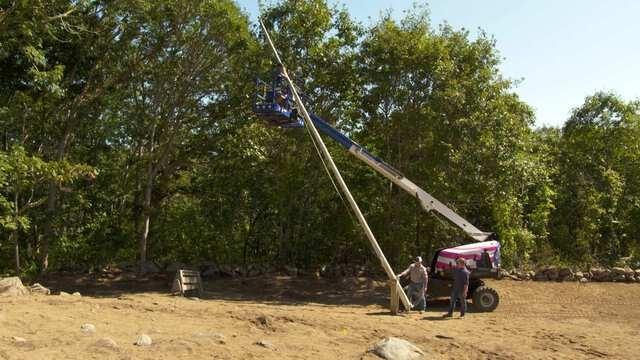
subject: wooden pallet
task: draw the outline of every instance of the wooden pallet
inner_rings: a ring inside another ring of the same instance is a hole
[[[201,298],[203,291],[202,281],[199,271],[189,270],[178,270],[176,279],[178,283],[178,289],[183,297],[187,291],[196,290],[198,291],[198,294]]]

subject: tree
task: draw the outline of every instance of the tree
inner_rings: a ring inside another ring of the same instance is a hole
[[[614,94],[600,92],[586,98],[583,105],[575,109],[563,129],[559,158],[559,172],[557,183],[559,196],[557,209],[554,213],[553,238],[555,244],[566,256],[582,262],[611,262],[630,253],[633,248],[637,248],[637,219],[639,199],[638,177],[640,166],[640,132],[640,106],[638,102],[626,103]]]
[[[513,83],[503,78],[498,71],[499,58],[493,41],[482,32],[472,41],[467,30],[456,31],[446,24],[435,30],[430,27],[427,13],[418,11],[397,22],[386,16],[370,29],[363,41],[359,59],[363,84],[362,129],[358,136],[361,141],[416,182],[480,228],[496,231],[502,238],[507,261],[526,253],[529,234],[524,222],[519,178],[523,172],[523,159],[528,149],[533,113],[511,90]],[[397,190],[388,191],[387,204],[377,221],[384,228],[381,242],[389,244],[395,258],[460,241],[460,232],[418,212],[413,204],[408,207],[406,195],[399,195]]]
[[[3,231],[9,231],[9,242],[14,244],[15,268],[16,274],[20,273],[21,267],[20,258],[19,233],[29,230],[31,223],[29,213],[46,202],[47,196],[42,193],[42,187],[50,181],[60,185],[72,182],[84,175],[93,175],[91,168],[83,165],[75,165],[64,162],[46,162],[36,156],[29,156],[21,146],[13,146],[9,152],[0,152],[0,211],[0,225]]]
[[[200,1],[185,3],[181,1],[166,0],[152,3],[122,3],[110,9],[114,18],[121,19],[119,26],[120,33],[109,57],[115,74],[131,74],[129,81],[114,87],[108,116],[119,121],[118,125],[122,130],[120,144],[127,149],[136,165],[134,173],[127,174],[135,177],[139,221],[138,234],[139,258],[142,270],[146,261],[151,217],[162,199],[156,191],[159,183],[168,181],[180,171],[188,169],[194,160],[192,155],[203,151],[201,139],[216,133],[221,126],[222,117],[211,117],[219,109],[234,110],[230,106],[237,73],[243,67],[242,54],[250,45],[251,40],[246,19],[232,1]]]

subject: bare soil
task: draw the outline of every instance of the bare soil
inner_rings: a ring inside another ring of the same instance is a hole
[[[83,296],[37,295],[0,299],[0,359],[378,359],[368,350],[379,340],[387,336],[399,337],[413,342],[428,354],[427,358],[446,359],[640,359],[640,285],[611,283],[555,283],[496,281],[490,283],[500,294],[501,302],[496,311],[489,313],[470,313],[464,318],[443,319],[447,301],[431,302],[427,312],[390,316],[387,309],[387,290],[383,283],[368,279],[316,280],[273,276],[250,279],[207,280],[205,296],[201,299],[168,295],[170,278],[136,279],[122,275],[101,277],[59,276],[41,281],[53,290],[80,291]],[[151,337],[154,343],[146,348],[134,345],[137,336],[144,333]],[[80,326],[86,323],[95,325],[96,333],[83,333]],[[118,345],[110,346],[104,338],[112,339]]]

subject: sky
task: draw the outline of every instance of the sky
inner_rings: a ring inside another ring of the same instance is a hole
[[[630,0],[493,0],[489,1],[433,0],[427,2],[433,24],[449,23],[455,28],[465,28],[477,35],[479,27],[496,39],[496,46],[504,61],[500,66],[503,76],[520,81],[513,90],[536,111],[536,126],[561,126],[570,115],[572,109],[581,105],[586,97],[597,91],[612,91],[628,101],[640,99],[640,1]],[[394,18],[399,19],[403,16],[403,11],[412,9],[415,2],[423,5],[424,1],[406,0],[384,1],[380,0],[348,1],[328,0],[332,4],[344,5],[355,19],[366,25],[376,21],[384,11],[391,10]],[[255,20],[259,10],[257,0],[237,0],[238,4]]]

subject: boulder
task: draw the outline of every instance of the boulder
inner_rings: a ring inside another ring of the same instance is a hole
[[[221,344],[226,344],[226,338],[222,333],[210,332],[197,332],[193,334],[194,337],[198,337],[209,338],[215,341],[216,343]]]
[[[229,277],[235,277],[237,274],[235,270],[232,266],[227,265],[223,265],[219,267],[219,274],[220,276]]]
[[[50,295],[51,293],[50,289],[47,288],[38,283],[35,283],[29,287],[29,290],[33,293],[37,293],[45,295]]]
[[[413,344],[405,340],[393,337],[387,337],[378,342],[371,350],[374,353],[384,359],[391,360],[401,360],[418,359],[426,354],[419,348]]]
[[[578,281],[581,283],[587,283],[588,281],[588,279],[584,277],[580,277]]]
[[[215,265],[204,265],[200,267],[201,273],[201,277],[210,278],[215,277],[219,275],[219,270],[217,266]]]
[[[575,275],[575,278],[579,280],[584,277],[586,276],[581,271],[577,271],[574,275]]]
[[[117,343],[112,339],[110,338],[101,338],[94,343],[94,346],[103,348],[112,349],[117,349],[118,347]]]
[[[505,269],[500,269],[498,278],[500,279],[505,278],[510,278],[511,280],[511,276],[510,272]]]
[[[634,271],[636,277],[640,276],[640,269],[637,269],[635,270]]]
[[[160,268],[154,263],[150,261],[146,261],[141,267],[143,273],[149,273],[151,274],[160,272]]]
[[[285,266],[284,269],[284,273],[285,271],[286,275],[293,276],[297,276],[298,274],[298,270],[296,267],[292,266]]]
[[[256,277],[262,275],[262,271],[259,267],[252,265],[251,266],[250,265],[245,273],[245,275],[248,277]]]
[[[95,333],[96,331],[95,325],[88,323],[85,324],[81,325],[81,332],[88,334]]]
[[[614,274],[612,280],[612,281],[617,282],[625,282],[627,280],[625,275],[623,274]]]
[[[610,270],[612,271],[614,275],[626,275],[627,272],[625,268],[619,267],[614,267]]]
[[[546,269],[545,273],[547,277],[550,281],[556,281],[560,279],[559,271],[557,268],[553,267],[548,267],[550,268]]]
[[[6,278],[0,279],[0,296],[21,296],[28,295],[29,291],[22,283],[19,277],[10,277]]]
[[[560,278],[572,277],[574,274],[571,268],[566,267],[558,269],[558,273]]]
[[[261,340],[257,342],[254,344],[261,346],[265,348],[274,350],[276,349],[274,345],[270,341],[266,340]]]
[[[547,274],[541,271],[537,271],[539,272],[535,273],[534,278],[532,278],[536,281],[547,281],[548,279]]]
[[[532,280],[534,279],[536,274],[535,271],[531,270],[526,273],[526,279],[528,280]]]
[[[181,269],[185,269],[188,267],[184,264],[175,262],[177,263],[172,263],[167,266],[166,265],[165,271],[170,273],[174,273]]]
[[[142,335],[139,335],[134,343],[134,345],[141,346],[148,346],[152,345],[152,340],[149,335],[144,334],[140,334]]]
[[[602,268],[592,268],[591,267],[590,272],[592,275],[592,279],[596,281],[611,281],[613,277],[613,274],[611,270]]]

